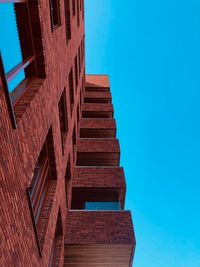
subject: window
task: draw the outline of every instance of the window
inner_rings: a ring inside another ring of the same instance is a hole
[[[83,38],[81,41],[81,66],[83,63],[83,55],[84,51],[83,46]]]
[[[81,113],[82,100],[82,91],[83,89],[81,87],[80,94],[80,111]]]
[[[76,128],[74,124],[73,134],[72,139],[72,143],[73,155],[73,159],[75,163],[76,156],[75,158],[76,154]]]
[[[118,202],[85,202],[85,210],[120,210],[120,203]]]
[[[64,155],[64,148],[67,137],[68,127],[68,119],[67,115],[66,98],[66,91],[65,88],[61,96],[58,106],[59,112],[60,128],[62,144],[62,149]]]
[[[32,183],[30,188],[30,192],[31,200],[34,212],[36,224],[38,223],[39,217],[41,210],[42,205],[46,194],[49,182],[51,178],[49,163],[48,157],[48,153],[46,143],[45,143],[43,147],[38,160],[35,166],[34,170]]]
[[[63,233],[62,221],[60,209],[58,214],[56,226],[55,235],[52,246],[51,251],[48,267],[53,267],[60,266],[60,259],[62,247]]]
[[[77,0],[77,27],[81,26],[80,25],[80,18],[79,5],[79,0]]]
[[[77,90],[78,80],[78,63],[77,54],[74,61],[75,69],[75,76],[76,88]]]
[[[60,22],[60,11],[59,0],[50,0],[50,7],[51,23],[51,27],[52,31],[56,28],[61,25]]]
[[[52,130],[50,129],[39,156],[33,172],[32,180],[30,186],[27,190],[29,202],[31,208],[31,212],[35,231],[40,253],[43,246],[44,241],[48,223],[48,219],[50,215],[51,208],[54,195],[56,187],[56,178],[55,161],[52,134]]]
[[[81,59],[80,46],[79,47],[78,52],[78,56],[79,70],[79,76],[81,72]]]
[[[37,1],[35,1],[30,5],[28,1],[21,1],[15,0],[9,3],[0,4],[0,17],[2,18],[0,30],[0,35],[3,36],[0,45],[1,52],[0,59],[0,73],[2,82],[2,86],[5,94],[13,127],[16,128],[16,120],[13,106],[17,103],[20,98],[31,86],[36,77],[45,78],[45,72],[43,50],[40,25],[38,5]],[[37,27],[34,26],[37,21]]]
[[[65,177],[65,182],[66,196],[66,200],[67,208],[70,209],[71,207],[71,197],[70,199],[71,193],[71,172],[70,155],[67,163],[67,165]]]
[[[77,124],[79,121],[80,117],[80,113],[79,104],[77,107]]]
[[[75,16],[76,14],[76,5],[75,0],[72,0],[72,15]]]
[[[82,18],[84,21],[84,0],[80,0],[82,1]]]
[[[71,23],[70,12],[71,14],[70,9],[70,4],[69,0],[65,0],[64,5],[65,3],[65,15],[66,31],[66,36],[67,44],[68,44],[71,38]]]
[[[69,87],[70,99],[71,115],[72,115],[73,108],[74,102],[74,88],[73,73],[73,69],[71,69],[69,75],[68,79]]]

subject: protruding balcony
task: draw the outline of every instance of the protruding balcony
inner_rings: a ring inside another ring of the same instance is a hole
[[[80,137],[83,138],[115,138],[116,136],[116,124],[114,119],[81,119],[80,124]]]
[[[123,168],[119,167],[74,167],[74,173],[72,185],[72,209],[83,208],[85,203],[89,201],[118,201],[122,210],[124,206],[126,187],[124,173]]]
[[[119,166],[120,154],[120,150],[119,143],[117,139],[79,139],[77,145],[77,160],[76,165],[79,166]]]
[[[113,109],[113,105],[111,104],[103,104],[105,103],[97,104],[92,104],[84,103],[82,106],[82,118],[113,118],[113,113],[114,113]]]
[[[86,86],[85,90],[88,91],[110,91],[110,87],[109,78],[107,75],[86,75],[86,82],[85,86]]]
[[[84,267],[88,266],[95,267],[109,266],[110,267],[131,267],[135,249],[135,239],[131,216],[130,212],[126,211],[70,211],[67,218],[65,240],[65,248],[64,267]]]
[[[84,94],[84,103],[111,103],[111,96],[110,92],[98,91],[100,92],[86,91]]]

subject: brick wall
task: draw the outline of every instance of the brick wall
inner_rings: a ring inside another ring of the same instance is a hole
[[[0,89],[0,179],[1,183],[0,192],[0,212],[1,216],[0,229],[0,236],[1,266],[47,266],[55,233],[56,218],[60,207],[63,227],[66,217],[66,204],[64,180],[67,162],[69,155],[72,157],[72,135],[73,127],[76,122],[76,109],[80,99],[80,91],[82,87],[82,78],[84,74],[84,61],[83,63],[78,85],[75,96],[74,110],[71,117],[70,110],[68,80],[68,75],[72,66],[74,67],[74,59],[76,55],[84,33],[84,23],[80,15],[80,27],[77,29],[77,18],[71,16],[72,38],[67,46],[66,40],[64,6],[64,1],[60,1],[61,26],[51,32],[51,26],[49,4],[47,0],[43,1],[39,0],[38,3],[39,14],[44,52],[44,63],[46,74],[46,79],[36,79],[27,90],[27,91],[14,106],[17,123],[17,129],[13,129],[11,123],[8,111],[8,108],[2,86]],[[42,257],[40,257],[38,249],[29,206],[26,191],[31,182],[33,170],[38,158],[41,149],[50,127],[52,127],[57,177],[57,183],[51,211],[49,217],[47,230],[42,251]],[[62,152],[58,108],[58,103],[61,95],[64,88],[66,88],[67,100],[68,121],[69,129],[63,157]],[[63,258],[64,248],[61,248],[61,258]]]

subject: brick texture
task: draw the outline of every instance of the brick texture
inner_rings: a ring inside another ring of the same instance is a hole
[[[71,14],[71,20],[72,38],[67,46],[66,39],[64,1],[60,1],[60,8],[61,26],[57,28],[52,32],[51,27],[49,1],[33,1],[34,8],[38,14],[31,14],[34,26],[41,31],[42,40],[35,40],[35,45],[38,45],[37,55],[38,65],[41,73],[45,67],[46,78],[40,79],[36,79],[28,86],[26,91],[13,105],[17,123],[17,129],[13,129],[8,111],[8,107],[3,89],[4,88],[0,87],[0,179],[1,183],[0,190],[0,212],[1,216],[0,229],[1,241],[0,239],[1,261],[1,266],[23,266],[25,267],[30,266],[48,266],[49,259],[54,238],[56,223],[56,219],[59,207],[61,211],[62,223],[64,228],[66,217],[65,176],[67,161],[70,154],[72,158],[72,133],[74,124],[77,124],[77,107],[80,100],[80,92],[83,86],[84,68],[84,59],[81,68],[77,89],[74,84],[75,99],[73,112],[71,117],[70,108],[70,102],[68,82],[68,77],[71,67],[74,67],[74,60],[84,35],[84,29],[83,16],[80,14],[80,25],[77,29],[77,18]],[[45,240],[42,241],[42,257],[40,257],[29,206],[26,190],[31,184],[33,170],[50,127],[52,127],[53,139],[55,151],[55,162],[56,166],[57,182],[50,210],[47,209],[48,217],[48,221],[45,227]],[[62,151],[58,107],[58,103],[64,88],[66,88],[67,100],[68,126],[69,130],[63,156]],[[63,263],[64,247],[62,242],[60,267]],[[39,51],[42,43],[43,51]],[[73,172],[73,160],[71,167]]]
[[[135,242],[133,231],[131,216],[130,212],[125,211],[117,212],[97,211],[99,212],[79,211],[70,211],[68,216],[66,228],[67,230],[65,236],[65,244],[100,244],[134,244]]]

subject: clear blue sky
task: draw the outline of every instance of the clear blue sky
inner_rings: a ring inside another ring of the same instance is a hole
[[[86,43],[87,73],[109,74],[117,124],[121,148],[121,164],[125,169],[127,184],[126,208],[132,211],[137,241],[134,267],[200,267],[200,261],[200,0],[169,0],[165,1],[157,0],[129,0],[125,1],[113,0],[85,0],[86,22]]]
[[[22,59],[19,41],[18,36],[14,10],[14,5],[10,3],[8,4],[2,4],[1,2],[0,7],[0,50],[2,55],[4,67],[4,69],[6,73],[22,61]],[[24,79],[25,75],[24,76],[24,71],[20,71],[8,84],[9,93],[10,92],[12,92],[20,82]]]

